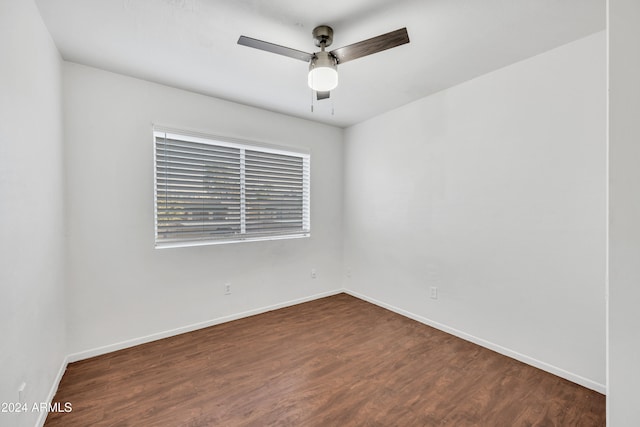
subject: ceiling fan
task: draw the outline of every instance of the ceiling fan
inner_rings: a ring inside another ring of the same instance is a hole
[[[274,53],[304,61],[309,63],[308,85],[316,92],[318,100],[330,98],[330,91],[334,89],[338,83],[337,65],[345,63],[351,60],[366,56],[405,44],[410,42],[406,28],[403,28],[365,40],[328,52],[324,49],[331,45],[333,40],[333,29],[325,24],[315,28],[312,33],[316,45],[322,49],[318,52],[309,53],[244,36],[239,36],[238,44]]]

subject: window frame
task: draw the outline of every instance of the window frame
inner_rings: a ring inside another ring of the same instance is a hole
[[[246,242],[305,238],[311,236],[311,154],[309,149],[277,145],[254,141],[207,134],[164,127],[154,126],[152,131],[153,141],[153,175],[154,217],[154,245],[156,249],[213,245]],[[240,150],[239,167],[241,171],[240,204],[240,218],[241,229],[240,233],[230,233],[219,238],[194,237],[190,238],[165,240],[159,239],[158,206],[158,180],[159,176],[157,146],[159,138],[170,139],[192,143],[209,145]],[[245,167],[246,163],[245,150],[262,153],[298,157],[302,160],[302,170],[303,182],[301,186],[303,196],[302,205],[302,230],[297,232],[273,234],[260,236],[251,234],[246,232],[246,194]]]

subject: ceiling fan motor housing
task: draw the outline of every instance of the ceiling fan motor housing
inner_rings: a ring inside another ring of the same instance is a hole
[[[326,52],[322,51],[323,52],[316,52],[313,57],[310,63],[309,68],[311,70],[317,67],[326,67],[330,68],[337,69],[337,60],[330,52]]]

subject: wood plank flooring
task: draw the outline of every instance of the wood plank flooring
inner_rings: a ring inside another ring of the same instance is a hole
[[[565,380],[345,294],[333,296],[184,334],[70,364],[53,402],[72,403],[72,413],[50,413],[45,426],[189,426],[579,426],[605,426],[605,396]]]

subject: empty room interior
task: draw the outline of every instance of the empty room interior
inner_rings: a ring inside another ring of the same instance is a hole
[[[640,339],[640,222],[640,3],[635,0],[341,0],[311,1],[199,0],[0,0],[0,330],[0,426],[394,426],[640,426]]]

